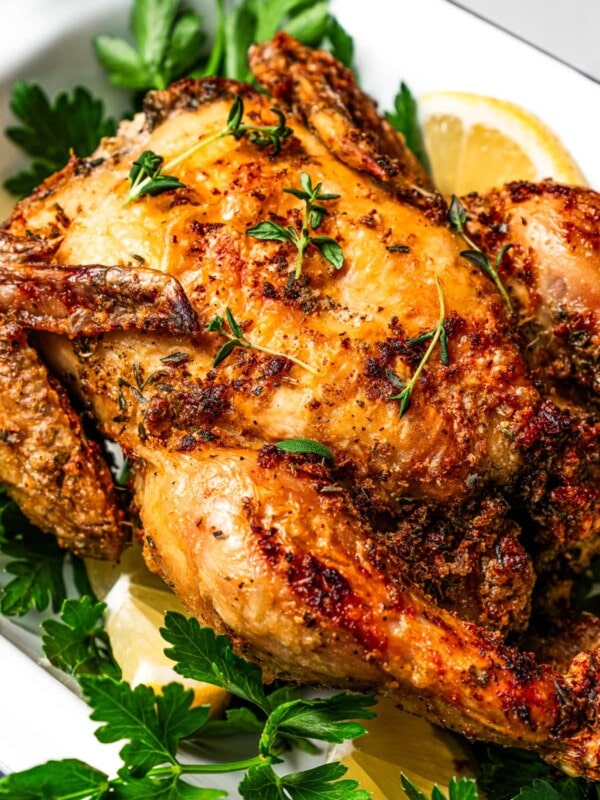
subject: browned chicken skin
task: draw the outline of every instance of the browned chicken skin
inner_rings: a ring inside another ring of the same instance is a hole
[[[1,239],[0,307],[6,330],[37,330],[37,347],[51,370],[92,415],[102,435],[117,441],[135,464],[135,497],[141,511],[145,557],[200,619],[231,635],[238,648],[278,675],[304,682],[381,688],[408,709],[474,737],[530,747],[568,771],[600,779],[600,734],[596,719],[600,675],[594,652],[582,651],[558,670],[504,644],[502,635],[527,631],[535,575],[577,544],[591,554],[598,538],[597,439],[588,380],[575,401],[559,402],[524,356],[522,343],[493,284],[460,254],[465,246],[445,222],[445,207],[397,136],[354,85],[351,74],[326,54],[311,54],[283,33],[251,54],[254,73],[284,109],[292,132],[279,151],[227,136],[186,158],[175,170],[185,188],[126,204],[130,164],[147,148],[170,160],[224,127],[233,99],[241,94],[251,123],[274,125],[273,100],[244,85],[219,80],[185,81],[148,97],[146,115],[126,123],[88,162],[74,161],[17,207]],[[345,264],[336,271],[314,247],[306,251],[300,279],[291,281],[298,253],[290,242],[260,241],[246,231],[265,219],[300,229],[303,203],[282,189],[299,187],[302,172],[331,195],[319,233],[338,241]],[[434,350],[414,386],[410,410],[399,417],[398,382],[410,380],[426,349],[411,340],[435,328],[440,315],[439,285],[444,304],[449,364]],[[211,363],[225,339],[205,326],[229,307],[249,340],[280,355],[239,347],[215,369]],[[331,449],[336,463],[281,452],[273,443],[295,437],[314,438]],[[593,287],[599,264],[596,258],[580,259],[581,280]],[[9,483],[9,440],[0,447],[0,479]],[[57,514],[69,515],[70,501],[55,483]],[[563,187],[562,192],[579,209],[580,192]],[[39,361],[39,381],[53,382]],[[581,357],[597,358],[593,345]],[[30,499],[17,494],[27,513]]]

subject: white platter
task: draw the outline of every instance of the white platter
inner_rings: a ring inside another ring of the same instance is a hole
[[[600,85],[511,36],[443,0],[332,0],[332,9],[345,28],[353,35],[361,85],[378,100],[382,109],[390,108],[401,79],[406,81],[415,94],[435,90],[472,91],[512,100],[533,111],[554,129],[580,165],[590,185],[600,189],[600,159],[597,152],[600,123]],[[2,0],[0,15],[2,43],[0,50],[0,130],[10,122],[8,103],[10,88],[16,77],[39,81],[50,93],[78,84],[87,85],[108,100],[109,111],[117,116],[127,105],[127,97],[109,88],[92,52],[90,41],[93,33],[123,33],[131,0],[51,0]],[[59,680],[36,663],[37,638],[4,619],[0,624],[0,768],[19,770],[50,759],[76,757],[111,773],[118,767],[117,748],[98,744],[93,735],[95,725],[88,720],[88,708]],[[20,155],[4,138],[0,138],[0,181],[22,164]],[[10,207],[10,199],[0,196],[0,216],[5,217]],[[214,785],[229,789],[235,798],[235,779],[228,784],[222,777]]]

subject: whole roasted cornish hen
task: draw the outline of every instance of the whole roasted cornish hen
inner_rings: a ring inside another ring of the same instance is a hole
[[[262,662],[271,673],[303,682],[382,689],[407,709],[473,737],[530,747],[569,772],[600,778],[598,630],[593,617],[575,622],[567,646],[548,648],[549,664],[505,641],[533,641],[531,605],[552,581],[566,579],[599,549],[598,425],[594,402],[598,381],[598,298],[600,197],[591,191],[555,185],[513,185],[487,198],[465,198],[470,236],[494,257],[508,241],[499,270],[516,309],[511,315],[492,281],[461,253],[466,245],[447,220],[446,204],[346,68],[282,34],[251,51],[252,67],[265,95],[246,85],[220,80],[184,81],[147,97],[144,114],[129,121],[88,160],[74,160],[16,208],[1,237],[0,308],[2,313],[0,477],[33,519],[76,550],[114,558],[125,542],[123,516],[112,495],[110,476],[88,427],[119,443],[134,465],[134,494],[146,559],[202,621],[230,635],[240,651]],[[152,156],[176,182],[133,198],[129,171]]]

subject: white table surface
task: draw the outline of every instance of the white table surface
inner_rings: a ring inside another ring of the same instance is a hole
[[[600,82],[600,48],[598,44],[600,29],[600,0],[451,0],[456,3],[555,56]]]

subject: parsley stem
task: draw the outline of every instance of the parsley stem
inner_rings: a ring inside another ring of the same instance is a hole
[[[276,757],[260,755],[254,757],[239,761],[216,764],[183,764],[169,765],[152,769],[150,773],[152,777],[168,776],[176,772],[179,774],[212,774],[225,773],[237,771],[247,770],[253,767],[269,765],[276,762]]]
[[[216,22],[216,33],[214,43],[207,63],[200,73],[195,71],[192,75],[194,77],[202,77],[213,76],[219,74],[219,67],[222,60],[226,42],[225,23],[225,13],[223,0],[216,0],[215,4],[217,17]]]
[[[244,338],[240,338],[233,335],[223,329],[221,332],[225,337],[232,341],[236,341],[241,346],[249,349],[253,349],[275,357],[283,357],[289,360],[313,374],[318,375],[320,374],[318,370],[305,362],[293,356],[279,352],[270,348],[255,344]]]

